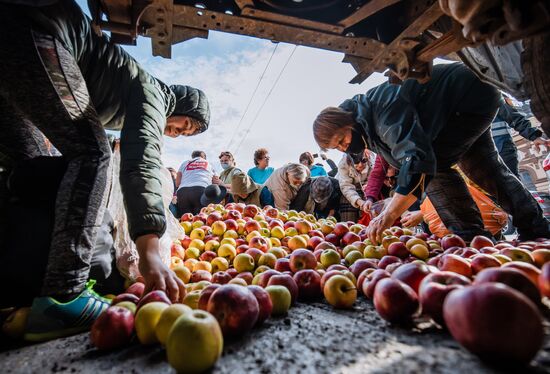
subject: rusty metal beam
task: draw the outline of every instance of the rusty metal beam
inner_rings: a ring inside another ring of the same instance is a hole
[[[419,43],[414,43],[412,39],[418,38],[426,29],[440,18],[444,14],[437,1],[435,2],[426,9],[426,10],[397,37],[377,54],[368,68],[358,74],[350,83],[361,83],[374,72],[383,72],[389,66],[397,67],[397,73],[405,77],[410,71],[408,64],[408,59],[407,52],[409,52]]]
[[[339,25],[345,28],[348,28],[358,23],[376,13],[385,8],[401,1],[402,0],[372,0],[364,5],[352,14],[339,22]]]
[[[275,22],[280,24],[294,26],[319,31],[342,34],[344,30],[344,27],[337,25],[328,24],[295,17],[264,11],[248,7],[242,9],[241,15],[244,16],[261,20],[266,20]]]
[[[241,17],[183,5],[175,4],[173,8],[173,21],[174,25],[206,30],[212,30],[249,36],[307,46],[344,53],[355,56],[371,59],[386,45],[371,38],[355,37],[347,37],[336,34],[305,29],[293,26],[282,25],[272,22]]]

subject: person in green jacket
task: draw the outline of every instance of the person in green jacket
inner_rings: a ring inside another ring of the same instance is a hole
[[[543,215],[541,208],[529,192],[510,171],[499,156],[491,136],[490,126],[499,106],[501,95],[495,88],[483,82],[462,63],[434,65],[431,80],[424,85],[412,79],[404,81],[402,85],[394,85],[387,82],[345,101],[338,107],[329,107],[322,111],[314,121],[313,130],[315,140],[322,149],[336,149],[349,154],[359,153],[366,148],[378,154],[392,166],[399,170],[395,192],[392,202],[369,224],[368,233],[372,242],[380,242],[385,230],[421,196],[425,190],[445,225],[450,231],[461,236],[468,241],[477,235],[492,236],[484,227],[479,210],[471,196],[463,179],[453,167],[455,163],[473,181],[496,198],[497,202],[512,216],[521,240],[529,240],[541,237],[550,238],[550,225]]]
[[[159,239],[166,229],[160,174],[162,141],[163,135],[174,137],[198,134],[207,129],[210,117],[208,101],[203,91],[187,86],[169,86],[149,74],[124,50],[110,41],[105,34],[98,35],[92,29],[90,21],[73,0],[15,1],[20,4],[8,4],[9,0],[0,0],[0,113],[0,154],[16,166],[18,161],[44,155],[43,133],[66,159],[68,165],[57,195],[55,218],[47,267],[40,295],[33,300],[25,335],[26,340],[41,341],[86,330],[108,305],[107,300],[98,296],[91,288],[93,282],[88,282],[93,243],[105,209],[110,151],[105,129],[121,130],[121,153],[120,180],[128,217],[130,235],[135,242],[140,257],[139,268],[148,291],[155,289],[166,291],[171,300],[178,301],[184,290],[184,283],[160,260]]]

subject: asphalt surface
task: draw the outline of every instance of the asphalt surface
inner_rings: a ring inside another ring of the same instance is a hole
[[[270,320],[247,336],[239,340],[226,343],[223,355],[214,368],[213,373],[423,373],[491,373],[500,371],[487,366],[459,346],[447,333],[428,322],[422,322],[413,327],[403,327],[391,326],[378,316],[370,302],[361,299],[353,310],[339,311],[325,303],[299,304],[291,310],[287,316]],[[107,353],[99,352],[91,346],[88,334],[82,334],[41,344],[14,349],[0,353],[0,372],[5,373],[46,373],[50,372],[107,373],[174,373],[167,362],[164,350],[158,346],[146,347],[136,343],[127,348]],[[546,340],[544,346],[530,366],[520,372],[550,373],[550,324],[546,323]]]

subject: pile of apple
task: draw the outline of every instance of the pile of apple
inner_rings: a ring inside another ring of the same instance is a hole
[[[161,290],[142,295],[144,285],[138,282],[113,300],[111,307],[99,317],[92,329],[92,340],[99,349],[111,349],[129,344],[134,332],[142,344],[165,344],[169,363],[181,372],[204,370],[214,365],[223,347],[223,339],[238,339],[272,316],[284,315],[296,301],[314,301],[324,299],[335,308],[352,308],[359,294],[371,299],[380,317],[390,322],[409,324],[428,318],[448,329],[455,339],[472,352],[489,361],[526,364],[531,360],[542,345],[543,336],[541,295],[550,296],[550,251],[550,241],[502,242],[495,244],[485,237],[477,237],[468,245],[457,235],[449,235],[441,239],[395,227],[387,230],[381,243],[371,243],[367,238],[365,226],[351,222],[338,222],[332,217],[318,220],[312,215],[294,211],[281,211],[271,207],[261,209],[256,206],[230,203],[226,205],[210,205],[196,215],[184,214],[180,220],[186,236],[172,244],[170,267],[186,285],[186,291],[173,306]]]

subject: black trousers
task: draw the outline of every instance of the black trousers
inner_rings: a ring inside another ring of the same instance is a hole
[[[202,206],[200,202],[200,199],[206,187],[196,186],[190,187],[183,187],[177,190],[177,199],[178,213],[180,217],[185,213],[191,213],[195,215],[199,213]]]
[[[492,236],[484,227],[479,210],[471,196],[463,179],[452,166],[457,164],[466,176],[494,197],[499,205],[513,216],[513,223],[517,228],[521,240],[550,236],[549,222],[544,218],[540,206],[516,176],[509,170],[498,153],[490,132],[490,124],[495,114],[480,115],[456,113],[433,143],[437,161],[437,172],[427,185],[426,191],[440,217],[448,229],[468,240],[477,234]]]

